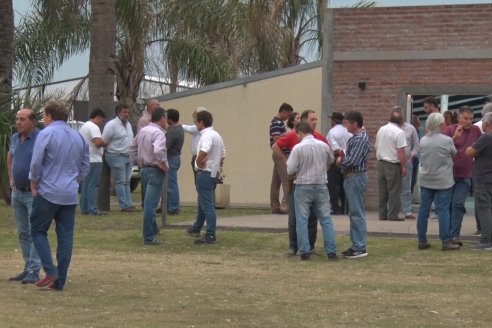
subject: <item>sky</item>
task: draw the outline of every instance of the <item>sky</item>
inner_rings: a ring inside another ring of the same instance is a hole
[[[53,81],[58,81],[85,76],[88,72],[89,53],[87,52],[81,55],[73,57],[62,65],[62,66],[55,74]],[[457,4],[492,3],[492,1],[476,0],[376,0],[376,6],[409,6],[432,5]],[[21,16],[29,11],[31,0],[14,0],[14,14],[16,23],[18,22]],[[351,6],[358,1],[353,0],[329,0],[330,7],[344,7]]]

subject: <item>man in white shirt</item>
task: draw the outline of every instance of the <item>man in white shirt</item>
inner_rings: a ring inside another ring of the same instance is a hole
[[[376,137],[376,154],[378,162],[379,211],[379,220],[402,221],[405,219],[398,216],[401,209],[401,201],[400,197],[401,193],[402,179],[407,173],[405,154],[405,148],[407,145],[404,131],[399,127],[403,120],[401,112],[395,111],[391,113],[389,122],[378,130]]]
[[[486,102],[483,107],[482,112],[482,117],[484,117],[486,113],[492,112],[492,102]],[[483,134],[484,132],[482,128],[482,121],[481,119],[477,122],[473,124],[477,126],[478,126],[482,132]]]
[[[294,199],[296,218],[296,227],[298,248],[301,260],[309,260],[311,253],[308,232],[308,220],[311,210],[314,210],[322,228],[324,244],[324,248],[329,260],[337,260],[335,237],[335,233],[330,214],[330,206],[328,202],[329,196],[327,185],[327,177],[326,173],[328,166],[333,162],[334,157],[332,152],[327,144],[314,138],[309,124],[302,122],[296,126],[296,133],[300,142],[294,146],[287,161],[287,173],[291,175],[296,173]]]
[[[184,131],[192,136],[191,150],[192,154],[191,164],[194,176],[195,185],[196,183],[196,177],[195,162],[197,154],[197,148],[199,140],[201,135],[195,124],[189,125],[183,124],[182,126]],[[200,107],[196,107],[192,114],[193,119],[194,123],[196,123],[196,117],[197,113],[202,111],[206,111],[206,108],[202,107],[198,106]]]
[[[102,138],[100,126],[103,126],[106,116],[103,110],[96,108],[91,112],[89,121],[83,124],[80,129],[79,132],[89,146],[90,166],[89,172],[81,187],[80,198],[80,209],[82,214],[87,215],[106,215],[107,213],[98,209],[97,199],[98,200],[99,185],[102,167],[102,157],[106,144]]]
[[[200,133],[200,139],[197,148],[197,155],[195,163],[195,167],[197,171],[196,180],[196,188],[198,195],[197,217],[192,227],[187,230],[188,234],[195,237],[199,237],[202,227],[206,221],[207,227],[205,235],[200,239],[195,240],[195,244],[216,244],[216,226],[215,195],[218,173],[222,166],[225,158],[225,149],[223,141],[221,137],[212,127],[213,119],[211,113],[204,111],[196,113],[196,126]]]
[[[330,196],[331,208],[333,216],[334,215],[346,214],[346,199],[343,184],[343,176],[339,167],[334,162],[330,167],[328,171],[328,187]],[[336,158],[341,157],[343,158],[348,141],[352,136],[343,125],[343,114],[334,111],[330,117],[332,127],[329,131],[326,137]]]
[[[134,212],[136,209],[131,200],[130,181],[132,170],[132,163],[129,156],[129,147],[131,144],[134,136],[130,122],[128,121],[130,113],[129,107],[124,104],[118,104],[115,109],[116,117],[107,123],[103,130],[102,139],[108,144],[106,148],[105,159],[111,170],[111,174],[114,178],[115,182],[115,192],[118,199],[120,208],[124,212]]]

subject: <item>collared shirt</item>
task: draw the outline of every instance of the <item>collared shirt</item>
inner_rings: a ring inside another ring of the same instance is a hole
[[[270,148],[274,143],[274,137],[279,137],[287,132],[284,122],[279,119],[279,118],[275,116],[272,120],[270,124],[269,132],[270,140]]]
[[[297,175],[294,183],[298,185],[307,184],[327,184],[327,175],[328,165],[335,159],[329,146],[325,143],[316,139],[313,135],[306,135],[301,142],[294,146],[287,161],[287,173],[292,174],[296,173]]]
[[[79,181],[82,181],[87,175],[89,171],[89,153],[88,146],[81,135],[68,126],[67,122],[61,121],[54,121],[44,129],[40,131],[35,143],[30,168],[29,178],[33,181],[37,183],[37,193],[54,204],[63,205],[72,205],[78,203],[78,195]]]
[[[167,132],[166,137],[166,141],[167,153],[168,157],[177,156],[181,156],[181,151],[184,141],[184,132],[183,128],[181,124],[173,126],[169,126]]]
[[[342,124],[337,124],[331,128],[328,133],[326,137],[333,151],[340,150],[338,149],[346,150],[348,141],[352,136]]]
[[[340,166],[342,174],[345,174],[351,172],[357,173],[360,172],[367,172],[367,163],[369,154],[371,149],[371,145],[365,128],[362,128],[360,131],[348,140],[346,154],[342,161]]]
[[[108,153],[121,154],[128,154],[129,148],[132,142],[134,136],[132,131],[131,124],[128,122],[125,124],[117,117],[108,122],[105,126],[102,135],[103,140],[108,143],[106,150]]]
[[[405,148],[405,153],[406,157],[407,157],[411,156],[416,157],[418,153],[419,139],[418,133],[417,132],[414,126],[410,124],[405,122],[403,127],[402,128],[403,132],[404,131],[407,144]]]
[[[428,134],[422,138],[419,147],[420,169],[420,186],[432,189],[446,189],[451,188],[454,184],[454,179],[452,178],[453,166],[453,157],[457,152],[452,139],[449,137],[440,133]]]
[[[225,156],[225,149],[223,141],[221,137],[211,126],[200,131],[201,136],[197,148],[198,152],[202,151],[207,153],[206,160],[206,166],[204,170],[211,172],[211,177],[216,177],[219,170],[221,161]],[[197,165],[195,160],[195,167],[199,169]]]
[[[136,132],[138,133],[142,128],[150,124],[151,122],[151,115],[145,110],[142,115],[137,122],[137,128]]]
[[[295,131],[291,131],[281,137],[275,141],[275,144],[288,156],[295,145],[297,145],[299,142],[297,135]],[[324,136],[320,133],[314,130],[313,134],[314,138],[323,142],[329,145],[328,142]]]
[[[19,133],[16,133],[12,136],[9,148],[9,152],[13,155],[12,167],[12,172],[15,186],[22,188],[30,186],[29,175],[30,165],[34,147],[35,141],[39,132],[39,129],[35,129],[21,142],[21,137]]]
[[[185,124],[182,125],[184,132],[191,134],[193,138],[192,137],[191,151],[193,156],[196,156],[197,154],[197,149],[200,138],[201,135],[199,130],[197,129],[196,125],[183,125]]]
[[[462,135],[454,141],[457,153],[453,160],[453,177],[458,178],[468,178],[472,177],[473,158],[468,156],[465,154],[466,148],[473,145],[478,139],[482,133],[480,128],[474,125],[471,125],[470,129],[463,129]],[[444,134],[452,138],[459,124],[454,124],[445,128],[443,134]]]
[[[85,142],[89,145],[89,149],[90,161],[92,163],[98,162],[102,162],[102,156],[104,151],[104,147],[98,147],[94,144],[93,140],[96,138],[102,138],[101,131],[98,125],[97,125],[91,121],[86,121],[82,126],[78,132],[84,137]]]
[[[378,160],[382,160],[393,163],[400,163],[397,152],[397,149],[406,147],[407,145],[404,131],[396,124],[389,122],[378,130],[375,143],[376,149],[376,155]]]
[[[481,119],[477,122],[473,124],[478,127],[479,127],[481,132],[484,133],[483,128],[482,129],[483,123]]]
[[[150,123],[149,125],[144,127],[138,132],[130,147],[130,155],[133,161],[136,161],[139,167],[148,166],[159,166],[164,162],[168,165],[167,157],[166,136],[160,126],[154,123]]]

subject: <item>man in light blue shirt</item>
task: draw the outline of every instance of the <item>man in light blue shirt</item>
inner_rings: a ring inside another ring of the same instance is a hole
[[[130,186],[130,182],[132,170],[132,163],[129,154],[129,148],[134,137],[131,125],[128,121],[130,113],[129,107],[124,104],[118,104],[115,109],[117,116],[106,124],[102,134],[102,138],[108,145],[106,148],[105,159],[111,170],[111,174],[114,178],[115,182],[115,191],[120,207],[123,212],[133,212],[137,209],[132,205]]]
[[[81,135],[66,124],[68,113],[63,104],[59,102],[49,102],[44,109],[44,123],[46,128],[40,132],[35,142],[29,175],[31,192],[34,198],[32,212],[30,219],[32,239],[41,260],[42,267],[46,273],[45,277],[35,284],[39,287],[47,286],[56,290],[63,290],[66,281],[68,269],[71,260],[76,207],[78,202],[78,193],[79,183],[85,178],[89,171],[89,155],[88,146]],[[58,243],[56,255],[58,267],[53,262],[47,234],[53,218],[56,223],[56,231]]]

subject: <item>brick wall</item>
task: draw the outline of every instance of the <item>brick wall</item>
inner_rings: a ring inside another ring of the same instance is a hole
[[[371,52],[371,60],[345,60],[341,59],[333,61],[331,94],[333,101],[331,109],[337,111],[357,110],[362,112],[373,146],[377,129],[387,122],[390,108],[398,103],[398,97],[403,87],[444,85],[469,87],[488,85],[492,84],[492,59],[473,59],[431,60],[427,59],[409,60],[376,60],[374,54],[393,51],[408,52],[451,51],[467,49],[492,49],[492,5],[468,5],[466,6],[443,6],[392,8],[350,9],[337,9],[333,11],[333,53],[358,53],[359,57],[365,53]],[[375,150],[373,147],[370,158],[369,169],[369,185],[366,201],[369,208],[377,207],[377,174]],[[366,89],[362,92],[358,86],[358,81],[366,81]]]

